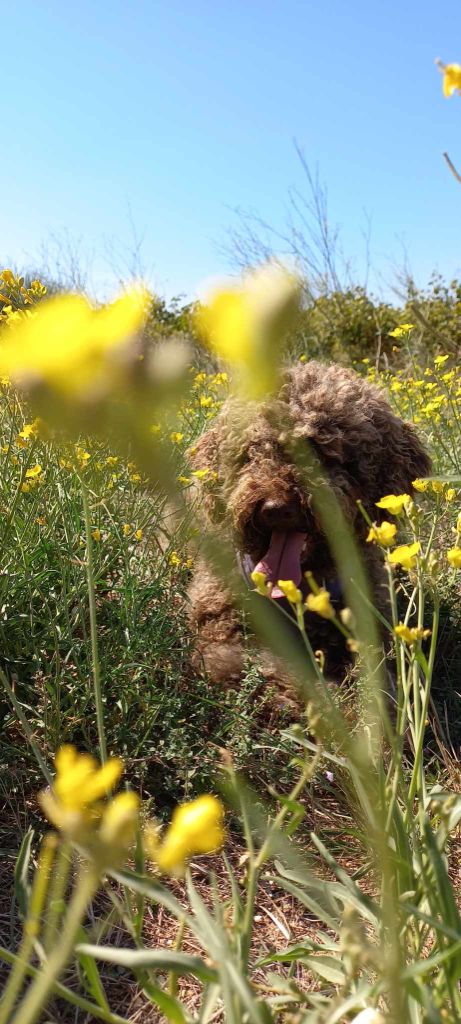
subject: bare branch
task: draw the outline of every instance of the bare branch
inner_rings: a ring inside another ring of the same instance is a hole
[[[457,181],[461,184],[461,176],[455,167],[450,158],[447,152],[443,152],[443,156],[451,172]]]

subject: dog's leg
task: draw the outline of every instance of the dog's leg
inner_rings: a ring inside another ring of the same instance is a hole
[[[195,667],[204,670],[213,682],[231,685],[236,683],[241,677],[244,665],[244,658],[242,640],[242,626],[240,618],[234,606],[231,595],[222,582],[210,569],[203,560],[197,564],[188,592],[189,600],[189,621],[196,638],[193,662]]]

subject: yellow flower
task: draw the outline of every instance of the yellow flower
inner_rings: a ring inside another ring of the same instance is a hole
[[[100,542],[102,536],[101,532],[99,528],[95,528],[92,532],[91,535],[95,542]]]
[[[414,544],[397,546],[389,555],[389,563],[396,565],[401,565],[407,569],[413,569],[417,561],[416,555],[421,551],[421,546],[419,542],[412,543]]]
[[[191,479],[188,477],[183,475],[179,475],[177,479],[180,484],[184,486],[187,486],[191,484]]]
[[[403,337],[409,333],[416,326],[413,324],[404,324],[397,327],[393,330],[389,332],[389,337],[399,338]]]
[[[459,512],[457,517],[456,528],[457,532],[460,533],[461,533],[461,512]]]
[[[180,432],[172,432],[170,435],[170,439],[174,444],[178,444],[182,442],[184,438],[184,434]]]
[[[377,507],[382,508],[396,516],[400,515],[407,505],[411,500],[411,496],[405,493],[398,495],[391,494],[383,497],[380,501],[376,502]]]
[[[437,494],[438,494],[442,493],[444,489],[444,485],[442,481],[434,480],[431,481],[431,485],[432,491]]]
[[[421,639],[428,637],[431,632],[429,629],[423,629],[419,627],[409,627],[404,624],[400,624],[394,628],[395,635],[401,640],[411,646]]]
[[[376,542],[385,547],[390,547],[394,542],[397,530],[397,525],[384,520],[380,526],[372,526],[369,531],[367,538],[366,537],[367,542]]]
[[[302,593],[292,580],[278,580],[277,583],[278,587],[282,592],[283,594],[291,604],[300,604],[302,600]],[[262,573],[257,575],[263,575]]]
[[[210,471],[209,467],[205,467],[205,468],[194,471],[193,470],[192,476],[199,480],[203,480],[204,479],[209,475]]]
[[[299,305],[301,289],[299,280],[284,268],[274,262],[247,273],[240,286],[235,286],[216,292],[207,305],[202,305],[197,309],[196,320],[197,327],[207,346],[220,357],[238,366],[242,374],[244,387],[252,397],[260,397],[275,386],[281,339]]]
[[[19,433],[15,442],[22,447],[26,447],[31,438],[37,437],[40,422],[37,417],[32,423],[25,424],[23,428]]]
[[[142,528],[138,528],[135,532],[134,537],[135,535],[135,538],[138,542],[142,540],[143,536],[143,532]]]
[[[412,482],[412,486],[417,492],[423,493],[427,491],[429,486],[429,480],[422,478],[418,478]]]
[[[34,479],[40,476],[42,472],[42,468],[38,463],[36,465],[30,468],[26,472],[26,479]]]
[[[91,754],[79,754],[73,746],[65,745],[60,748],[55,758],[56,774],[52,790],[42,792],[39,796],[40,805],[48,819],[58,828],[78,836],[78,829],[95,821],[94,807],[101,798],[107,795],[119,779],[124,766],[119,758],[110,758],[101,768]]]
[[[132,528],[133,529],[131,524],[126,523],[124,524],[123,525],[123,535],[126,537],[130,536],[132,532]]]
[[[108,849],[110,855],[114,850],[119,854],[130,847],[135,837],[139,808],[139,798],[134,792],[128,791],[117,794],[108,804],[104,811],[98,833],[98,838]]]
[[[330,596],[327,590],[321,588],[318,593],[312,593],[308,595],[305,603],[308,610],[317,614],[326,619],[333,619],[335,616],[335,612],[330,600]]]
[[[160,843],[154,831],[146,834],[146,844],[148,852],[163,873],[183,874],[189,858],[195,854],[205,854],[215,852],[222,846],[225,837],[224,824],[224,809],[220,801],[212,795],[205,795],[179,807],[174,811],[171,823]]]
[[[135,289],[110,305],[99,309],[93,308],[84,297],[76,295],[58,296],[40,304],[29,318],[14,323],[5,333],[0,351],[0,373],[6,374],[19,384],[42,382],[66,396],[80,396],[101,388],[116,379],[122,385],[125,374],[124,362],[118,358],[120,351],[140,329],[145,318],[146,306],[146,293]]]
[[[250,577],[255,586],[256,591],[262,596],[269,597],[272,589],[272,585],[269,581],[268,583],[266,575],[262,572],[254,570],[250,575]]]
[[[211,396],[201,396],[200,399],[200,406],[203,408],[208,408],[212,406],[213,400]]]
[[[87,451],[86,451],[80,446],[76,446],[76,455],[80,468],[85,468],[91,458],[91,454]]]
[[[450,97],[455,92],[461,95],[461,65],[455,63],[444,65],[439,61],[439,68],[443,73],[443,92],[445,97]]]
[[[447,502],[451,502],[455,500],[457,496],[457,491],[453,488],[448,488],[445,493],[445,499]]]
[[[434,360],[434,365],[438,368],[444,365],[445,362],[449,360],[449,355],[445,354],[446,355],[438,355]],[[432,385],[433,388],[437,385]]]
[[[2,281],[6,284],[10,286],[16,284],[16,279],[13,273],[10,269],[5,269],[0,273],[0,277]]]
[[[108,456],[105,461],[106,461],[106,465],[111,466],[116,466],[119,461],[119,457],[117,456]]]
[[[150,432],[154,435],[158,435],[161,431],[161,425],[159,424],[155,423],[150,426]]]
[[[450,565],[455,569],[461,569],[461,548],[457,547],[454,547],[447,552],[447,559]]]
[[[177,567],[181,565],[181,559],[178,555],[176,551],[172,551],[174,552],[171,552],[168,559],[169,563],[172,567]]]

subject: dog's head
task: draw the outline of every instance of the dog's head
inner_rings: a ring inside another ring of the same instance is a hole
[[[210,484],[206,489],[206,508],[213,522],[226,522],[231,529],[238,549],[250,557],[253,563],[275,582],[278,578],[299,580],[305,568],[327,572],[331,559],[315,507],[315,493],[321,473],[328,478],[344,513],[360,538],[367,526],[357,506],[359,498],[373,520],[380,519],[375,503],[387,493],[412,493],[412,480],[430,472],[430,461],[412,425],[403,421],[393,413],[383,393],[353,372],[338,366],[327,367],[315,361],[286,371],[279,395],[269,402],[250,407],[230,398],[209,430],[199,439],[192,456],[195,469],[209,469]]]

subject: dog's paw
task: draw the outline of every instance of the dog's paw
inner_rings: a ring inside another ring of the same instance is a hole
[[[216,642],[210,644],[198,651],[194,659],[196,669],[203,670],[213,683],[232,686],[239,682],[242,676],[244,668],[244,661],[242,647],[238,644]]]

